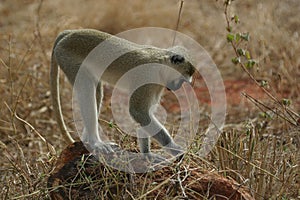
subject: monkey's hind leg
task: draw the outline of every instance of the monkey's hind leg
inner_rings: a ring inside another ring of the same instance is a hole
[[[101,108],[102,104],[103,94],[103,84],[99,81],[96,88],[96,94],[97,110],[97,116],[100,117]],[[116,152],[117,151],[122,151],[121,149],[116,143],[112,142],[108,142],[105,144],[110,145],[111,145],[112,149]]]
[[[97,83],[91,78],[88,72],[83,71],[78,73],[74,87],[75,88],[83,121],[84,127],[83,133],[81,139],[92,149],[96,152],[107,153],[113,152],[112,146],[108,143],[104,143],[100,137],[98,129],[98,115],[100,110],[100,106],[101,92],[97,95],[96,94]],[[98,95],[98,100],[98,106],[96,101]]]

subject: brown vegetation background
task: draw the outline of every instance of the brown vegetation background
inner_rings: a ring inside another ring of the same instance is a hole
[[[46,184],[47,179],[59,154],[66,145],[57,127],[51,105],[49,80],[50,58],[53,43],[58,33],[66,29],[93,28],[113,34],[137,27],[154,26],[175,29],[177,20],[179,4],[177,0],[151,1],[134,0],[126,1],[113,0],[109,1],[97,0],[0,0],[0,149],[0,199],[41,199],[48,198]],[[216,171],[225,177],[235,180],[249,189],[256,199],[300,199],[299,162],[300,132],[298,127],[293,126],[273,114],[270,118],[261,115],[261,111],[245,98],[241,96],[241,92],[247,92],[272,108],[272,103],[238,66],[232,64],[231,59],[235,54],[226,40],[226,22],[224,16],[223,2],[207,0],[203,1],[190,0],[185,2],[178,31],[185,33],[200,43],[209,53],[221,71],[227,91],[228,109],[227,122],[219,144],[203,163],[199,161],[199,167]],[[279,99],[285,98],[291,101],[290,109],[300,113],[300,35],[300,2],[296,0],[235,0],[230,10],[239,16],[240,22],[237,29],[242,32],[249,32],[251,36],[248,48],[253,58],[259,61],[259,65],[250,70],[257,80],[268,80],[269,90]],[[61,92],[64,114],[69,127],[74,131],[71,108],[71,87],[62,75],[61,82]],[[203,95],[198,95],[205,112],[210,108],[207,92],[203,91]],[[194,84],[199,93],[204,86],[200,79]],[[165,97],[162,102],[171,108],[172,102]],[[109,108],[108,98],[103,109],[104,114]],[[103,120],[110,121],[112,116],[103,114]],[[191,156],[195,155],[196,149],[191,151]],[[109,125],[104,123],[109,131]]]

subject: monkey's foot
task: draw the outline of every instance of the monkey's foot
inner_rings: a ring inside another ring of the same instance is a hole
[[[178,145],[175,143],[171,143],[165,146],[164,147],[165,150],[173,156],[177,157],[175,158],[178,159],[180,160],[183,156],[183,155],[185,152],[183,148],[179,145]]]
[[[117,144],[110,142],[105,142],[99,141],[93,144],[94,145],[89,145],[94,154],[100,154],[98,153],[104,154],[108,154],[113,153],[120,150],[120,148]]]
[[[170,161],[162,156],[159,155],[154,153],[145,153],[144,156],[145,159],[149,162],[156,164],[170,163]]]

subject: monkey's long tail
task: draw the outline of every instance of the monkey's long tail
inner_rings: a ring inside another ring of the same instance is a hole
[[[54,49],[56,45],[55,45],[52,52],[51,61],[50,79],[51,89],[52,102],[54,111],[58,125],[64,137],[68,142],[73,143],[74,143],[74,140],[67,129],[66,125],[64,121],[62,112],[60,99],[59,84],[59,70],[54,53]],[[57,42],[59,39],[58,37]]]

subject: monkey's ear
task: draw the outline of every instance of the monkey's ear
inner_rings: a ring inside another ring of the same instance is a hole
[[[182,56],[177,54],[173,55],[171,57],[171,63],[174,64],[180,64],[184,62],[185,60],[186,59]]]

